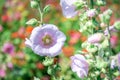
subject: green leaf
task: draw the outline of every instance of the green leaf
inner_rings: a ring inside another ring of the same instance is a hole
[[[33,18],[26,22],[27,25],[35,26],[39,23],[38,22],[35,18]]]
[[[43,10],[44,13],[46,13],[50,11],[50,5],[49,5],[45,6],[45,8]]]

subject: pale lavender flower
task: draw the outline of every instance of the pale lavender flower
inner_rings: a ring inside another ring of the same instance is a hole
[[[5,54],[6,53],[12,54],[14,51],[14,45],[10,43],[5,43],[2,48],[2,50]]]
[[[59,54],[60,54],[62,46],[63,46],[66,39],[66,36],[60,31],[58,29],[55,25],[49,24],[44,24],[44,25],[34,28],[31,34],[30,39],[26,39],[25,44],[32,49],[35,53],[40,55],[43,56],[48,56],[53,57]]]
[[[101,33],[97,33],[95,34],[94,34],[88,38],[88,42],[91,43],[99,43],[104,40],[104,35]]]
[[[78,11],[76,11],[76,6],[73,4],[78,1],[76,0],[60,0],[60,4],[62,9],[63,15],[67,18],[71,18],[77,15]]]
[[[112,61],[111,59],[111,64],[110,65],[111,69],[114,69],[116,65],[114,58]]]
[[[92,9],[87,11],[87,16],[92,18],[93,17],[96,15],[95,9]]]
[[[114,26],[109,26],[109,31],[108,31],[107,27],[104,32],[105,35],[108,35],[110,30],[110,32],[117,32],[117,31]]]
[[[8,68],[12,69],[13,68],[13,64],[10,62],[8,62],[7,65]]]
[[[117,58],[119,67],[120,65],[120,54],[119,52],[117,57],[119,58]]]
[[[88,69],[89,65],[86,60],[84,56],[79,54],[75,54],[77,55],[71,57],[72,63],[71,62],[71,67],[72,71],[77,73],[77,75],[81,78],[85,78],[83,77],[87,76],[88,72],[89,67]]]
[[[6,76],[6,73],[4,69],[0,69],[0,77],[3,78]]]

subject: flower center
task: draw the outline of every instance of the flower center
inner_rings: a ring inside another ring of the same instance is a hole
[[[47,46],[48,45],[52,44],[52,40],[53,41],[50,35],[46,34],[48,35],[46,35],[42,38],[43,44]]]

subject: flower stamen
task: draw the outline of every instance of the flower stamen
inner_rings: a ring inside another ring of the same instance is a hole
[[[52,44],[53,41],[50,35],[46,34],[48,35],[46,35],[42,38],[43,44],[47,46],[48,45]]]

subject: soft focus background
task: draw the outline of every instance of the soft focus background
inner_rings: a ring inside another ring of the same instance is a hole
[[[42,62],[44,59],[44,57],[39,56],[33,53],[31,49],[26,47],[24,43],[26,37],[29,37],[34,26],[29,26],[25,24],[29,19],[34,18],[39,19],[39,14],[37,10],[33,9],[30,8],[30,0],[0,0],[0,80],[33,80],[34,76],[39,78],[42,80],[50,80],[50,76],[47,73],[46,68],[42,63]],[[65,45],[62,49],[62,52],[60,56],[58,56],[54,59],[54,63],[59,62],[62,68],[62,72],[59,74],[64,75],[65,75],[65,80],[79,80],[79,79],[76,74],[71,71],[70,66],[70,61],[69,57],[77,53],[77,51],[81,49],[81,43],[85,41],[87,38],[86,36],[79,32],[79,23],[77,19],[77,17],[73,19],[68,19],[64,18],[62,14],[60,5],[59,4],[59,0],[41,0],[42,4],[43,7],[48,4],[52,5],[51,6],[51,9],[49,13],[44,16],[44,22],[54,24],[59,27],[59,29],[65,33],[67,37],[67,42],[66,40]],[[107,10],[105,9],[110,8],[112,9],[114,14],[113,14],[110,22],[111,26],[116,20],[120,20],[120,0],[107,0],[107,4],[106,6],[101,8],[102,11]],[[112,33],[111,42],[112,46],[114,49],[115,53],[118,53],[120,50],[120,32],[116,33]],[[84,48],[83,51],[86,51]]]

